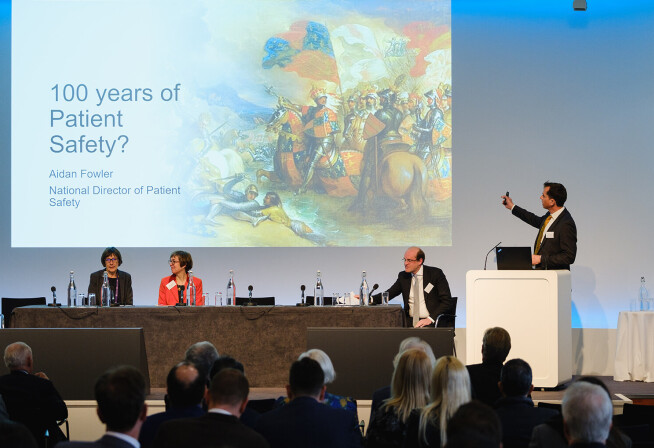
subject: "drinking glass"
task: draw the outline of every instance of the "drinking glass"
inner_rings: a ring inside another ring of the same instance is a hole
[[[202,297],[203,295],[203,300],[204,306],[208,306],[209,304],[209,293],[207,292],[203,292]]]
[[[96,295],[93,293],[89,293],[88,300],[88,305],[92,307],[97,306],[96,299]]]
[[[214,306],[223,306],[223,299],[222,292],[216,292],[214,296]]]
[[[389,303],[389,293],[388,291],[384,291],[383,293],[382,291],[382,305],[387,306]]]
[[[335,292],[332,295],[332,306],[337,306],[339,303],[339,293]]]

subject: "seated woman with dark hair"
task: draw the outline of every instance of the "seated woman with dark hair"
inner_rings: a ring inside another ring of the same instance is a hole
[[[103,252],[100,259],[104,269],[94,272],[90,275],[88,290],[88,294],[95,294],[96,298],[96,304],[101,306],[101,290],[103,282],[103,274],[106,270],[107,273],[111,294],[114,299],[113,303],[121,305],[133,305],[133,297],[132,282],[130,274],[126,272],[118,270],[118,268],[122,263],[122,257],[120,251],[114,247],[108,247]]]
[[[163,278],[160,283],[158,305],[173,306],[185,304],[187,300],[187,291],[189,284],[189,272],[193,266],[193,261],[190,253],[183,251],[175,251],[170,256],[169,263],[171,271],[171,275]],[[195,305],[200,306],[204,305],[202,286],[202,280],[193,276],[193,283],[196,289],[195,296]],[[192,297],[190,302],[193,303]]]

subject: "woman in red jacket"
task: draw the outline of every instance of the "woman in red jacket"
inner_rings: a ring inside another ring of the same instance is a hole
[[[175,251],[170,256],[169,263],[171,270],[171,275],[163,278],[160,283],[158,305],[163,305],[172,306],[181,305],[186,303],[188,284],[189,286],[189,272],[193,266],[193,261],[190,253],[183,251]],[[200,306],[204,305],[201,279],[193,276],[193,283],[195,286],[195,305]]]

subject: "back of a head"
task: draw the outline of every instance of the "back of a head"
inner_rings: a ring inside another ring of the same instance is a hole
[[[4,354],[4,363],[9,370],[13,370],[25,368],[29,364],[32,357],[32,349],[25,343],[20,341],[8,345],[5,349]]]
[[[502,440],[502,432],[501,423],[496,413],[487,405],[478,401],[474,400],[460,406],[448,422],[446,435],[448,442],[446,446],[451,447],[499,447]]]
[[[403,340],[400,344],[399,349],[393,361],[394,368],[396,367],[403,352],[409,349],[416,349],[423,350],[429,357],[432,363],[432,367],[435,364],[436,360],[432,349],[430,345],[425,341],[417,337],[408,337]]]
[[[95,395],[101,420],[106,424],[107,430],[119,432],[126,432],[133,428],[137,421],[143,408],[145,399],[145,380],[142,374],[135,368],[131,366],[120,366],[105,372],[97,381],[95,385]]]
[[[608,437],[612,422],[613,405],[608,394],[598,385],[583,381],[577,381],[570,385],[564,395],[562,402],[562,412],[567,435],[571,441],[585,443],[597,442],[604,443]]]
[[[496,362],[503,363],[510,352],[511,346],[511,339],[509,333],[504,329],[500,327],[494,327],[486,330],[483,337],[482,346],[482,357],[484,362]]]
[[[391,383],[391,398],[387,400],[385,406],[392,407],[398,415],[401,421],[406,421],[412,409],[424,407],[427,403],[429,398],[429,382],[431,377],[432,365],[430,358],[423,350],[417,349],[410,349],[403,352],[394,371]]]
[[[203,341],[191,345],[187,350],[185,356],[185,360],[194,363],[197,367],[203,371],[205,376],[208,376],[213,365],[219,356],[217,349],[210,341]]]
[[[294,396],[305,396],[318,397],[324,385],[324,373],[319,363],[311,358],[304,358],[293,363],[290,369],[289,378],[289,383],[290,389]]]
[[[522,359],[516,358],[506,362],[502,368],[500,378],[503,393],[508,397],[522,396],[526,396],[531,392],[532,378],[532,370],[528,363]]]
[[[213,406],[220,405],[238,406],[247,399],[249,392],[249,382],[242,372],[236,369],[230,368],[226,368],[219,371],[212,380],[209,392],[210,401]]]
[[[209,378],[211,379],[220,371],[226,368],[230,368],[238,370],[244,373],[244,368],[243,364],[232,357],[227,355],[223,355],[218,357],[211,368]]]
[[[298,358],[298,360],[305,358],[309,358],[319,363],[323,371],[324,375],[324,385],[329,384],[333,382],[336,376],[333,365],[328,355],[323,351],[319,349],[311,349],[306,352],[302,353]]]
[[[172,368],[169,373],[167,379],[167,391],[171,406],[175,408],[179,408],[188,407],[200,404],[204,395],[205,389],[205,380],[203,376],[193,363],[187,361],[183,361]]]
[[[440,429],[441,434],[446,434],[448,422],[454,413],[464,404],[469,402],[471,398],[471,387],[468,371],[461,361],[453,356],[443,356],[437,360],[431,378],[431,403],[424,408],[419,430],[420,435],[426,442],[426,426],[429,421],[434,422]],[[447,436],[442,436],[442,440],[447,440]]]

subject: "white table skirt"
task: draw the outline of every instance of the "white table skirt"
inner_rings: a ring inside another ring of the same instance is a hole
[[[630,312],[624,311],[619,313],[617,332],[617,339],[614,372],[614,381],[637,381],[654,382],[654,311],[644,311]]]

